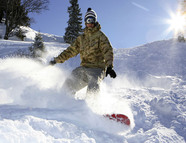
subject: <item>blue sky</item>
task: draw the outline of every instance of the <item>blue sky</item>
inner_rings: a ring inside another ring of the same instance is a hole
[[[107,36],[112,44],[113,48],[129,48],[133,47],[158,40],[170,39],[174,35],[171,33],[165,33],[169,26],[165,21],[170,18],[170,11],[176,11],[177,5],[177,0],[79,0],[78,2],[81,9],[81,13],[83,14],[83,19],[85,14],[88,7],[94,9],[97,14],[99,23],[101,24],[102,30]],[[31,24],[31,28],[32,28],[41,32],[53,34],[63,36],[65,32],[65,28],[67,27],[67,22],[69,18],[68,14],[67,9],[70,5],[69,0],[50,0],[49,11],[44,11],[40,14],[34,14],[30,15],[35,19],[35,23]],[[83,21],[83,27],[85,26]]]

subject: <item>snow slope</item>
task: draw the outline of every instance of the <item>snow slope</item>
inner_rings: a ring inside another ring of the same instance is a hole
[[[186,137],[186,83],[185,79],[186,75],[186,62],[185,58],[186,52],[186,43],[179,43],[171,39],[172,40],[158,41],[146,44],[142,46],[128,49],[114,49],[115,60],[114,61],[115,69],[118,75],[117,79],[105,78],[101,86],[101,92],[99,96],[89,97],[85,96],[86,88],[76,94],[75,98],[66,96],[62,89],[63,82],[73,68],[79,65],[79,56],[75,57],[64,63],[49,67],[48,62],[55,56],[56,56],[68,46],[67,44],[55,42],[45,42],[47,52],[43,58],[43,64],[33,59],[14,57],[14,53],[20,50],[26,51],[33,42],[8,41],[0,40],[0,135],[0,143],[185,143]],[[102,114],[117,112],[123,113],[129,116],[132,122],[131,127],[127,127],[104,118]]]
[[[32,29],[30,27],[20,26],[20,28],[24,34],[25,36],[24,41],[34,41],[34,39],[37,33],[38,34],[39,32]],[[43,41],[48,42],[64,42],[64,40],[62,36],[52,35],[54,34],[42,33],[40,32],[41,35],[43,39]],[[5,31],[6,27],[4,23],[0,23],[0,39],[3,39],[4,36],[6,31],[6,29]],[[9,37],[9,41],[10,40],[22,41],[20,39],[15,36],[11,36],[13,37]]]

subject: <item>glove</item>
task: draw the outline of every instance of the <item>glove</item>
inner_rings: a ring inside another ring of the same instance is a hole
[[[51,65],[55,65],[57,63],[55,62],[57,61],[53,60],[48,63]]]
[[[108,67],[106,71],[106,78],[109,73],[110,77],[115,78],[117,76],[115,72],[112,68],[113,67]]]

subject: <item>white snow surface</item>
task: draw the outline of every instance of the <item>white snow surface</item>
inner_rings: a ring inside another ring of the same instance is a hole
[[[34,42],[26,41],[0,40],[0,143],[185,143],[186,137],[186,47],[186,43],[179,43],[173,39],[169,40],[157,41],[140,46],[128,49],[114,49],[114,68],[118,76],[115,80],[107,76],[101,84],[101,93],[98,95],[86,97],[86,87],[80,91],[73,97],[67,96],[62,88],[63,83],[73,69],[80,64],[79,56],[73,58],[62,64],[48,65],[49,61],[70,45],[52,41],[44,42],[47,51],[42,60],[42,62],[24,57],[17,57],[13,55],[20,51],[28,51],[28,47]],[[109,114],[112,113],[121,113],[127,115],[131,121],[131,126],[129,127],[103,117],[104,114]]]

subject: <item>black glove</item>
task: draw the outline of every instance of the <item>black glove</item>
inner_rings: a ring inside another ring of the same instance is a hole
[[[50,61],[49,64],[51,65],[55,65],[56,63],[56,61],[54,60],[52,61]]]
[[[106,71],[106,78],[109,73],[110,77],[115,78],[117,76],[115,72],[112,68],[113,67],[108,67]]]

